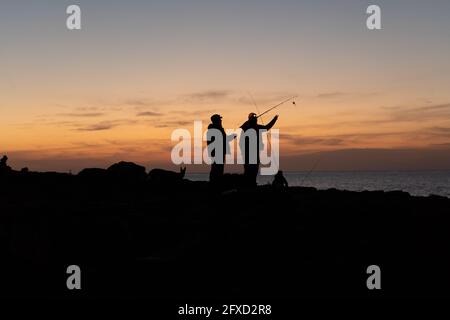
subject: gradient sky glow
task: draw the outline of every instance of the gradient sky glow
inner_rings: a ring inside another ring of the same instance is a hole
[[[413,0],[328,0],[302,1],[298,0],[146,1],[85,0],[77,1],[45,0],[37,1],[13,0],[0,2],[0,153],[7,153],[14,167],[28,166],[33,170],[76,171],[85,166],[104,166],[121,159],[138,162],[147,166],[169,166],[172,130],[180,127],[192,129],[194,120],[204,120],[206,126],[210,115],[217,112],[223,115],[224,127],[237,128],[255,108],[248,93],[252,93],[261,111],[295,93],[300,96],[297,107],[287,105],[280,109],[281,155],[287,169],[309,169],[316,153],[331,155],[371,149],[370,155],[358,158],[363,163],[330,164],[321,169],[402,169],[405,165],[401,151],[415,153],[406,169],[450,169],[450,0],[419,1]],[[382,9],[382,31],[369,31],[366,27],[366,7],[377,3]],[[82,31],[66,30],[66,7],[77,3],[82,9]],[[390,152],[389,165],[383,166],[383,155]]]

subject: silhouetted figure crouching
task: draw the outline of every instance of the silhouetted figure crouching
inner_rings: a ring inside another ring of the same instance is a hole
[[[277,189],[287,188],[288,187],[288,183],[283,174],[283,171],[280,170],[275,176],[273,182],[272,181],[272,186]]]
[[[10,168],[7,164],[8,158],[5,154],[1,159],[0,162],[0,174],[8,173],[12,171],[11,166]]]

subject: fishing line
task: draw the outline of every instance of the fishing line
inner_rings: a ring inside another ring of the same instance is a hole
[[[257,110],[258,114],[257,118],[261,118],[261,122],[262,122],[264,126],[265,124],[264,120],[262,116],[275,109],[292,100],[292,104],[296,106],[296,103],[295,98],[299,97],[297,96],[293,96],[287,99],[268,109],[262,113],[259,112],[259,110],[258,106],[255,101],[252,94],[248,92],[251,98],[253,103]],[[301,180],[301,184],[305,182],[315,170],[319,164],[321,159],[321,157],[319,157],[316,161],[313,166],[308,172],[306,176]],[[271,140],[270,129],[267,134],[268,140],[268,144],[270,148],[271,152],[272,152]],[[279,167],[279,163],[276,163],[278,167]]]
[[[312,168],[310,170],[307,174],[300,182],[300,186],[303,184],[312,173],[314,170],[315,172],[315,170],[319,163],[321,159],[321,157],[319,156],[316,161]]]
[[[268,109],[261,114],[257,116],[257,118],[261,117],[265,114],[266,114],[271,111],[281,106],[289,101],[293,100],[293,105],[296,105],[295,98],[299,97],[297,96],[293,96],[289,98]]]

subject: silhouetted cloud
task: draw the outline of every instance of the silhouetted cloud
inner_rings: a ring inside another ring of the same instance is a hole
[[[164,121],[156,123],[155,126],[157,128],[167,128],[165,127],[172,128],[178,128],[182,127],[193,126],[193,122],[191,121],[185,121],[182,120],[178,121]]]
[[[111,129],[121,125],[129,125],[137,123],[136,121],[126,120],[113,120],[111,121],[104,121],[99,123],[79,126],[76,130],[79,131],[102,131]]]
[[[429,128],[422,130],[423,135],[428,138],[430,139],[441,138],[450,138],[450,127],[432,127],[430,128]]]
[[[206,90],[199,92],[194,92],[185,94],[168,96],[166,99],[140,98],[133,98],[122,100],[118,105],[126,105],[135,107],[136,110],[140,112],[147,112],[145,111],[158,112],[153,109],[160,107],[166,107],[170,106],[177,109],[181,106],[184,107],[195,104],[214,103],[214,104],[253,105],[250,95],[230,90]],[[254,97],[256,103],[262,107],[266,107],[267,105],[274,104],[288,97],[296,95],[294,93],[284,92],[269,93],[265,92],[264,94],[255,94]],[[201,113],[210,112],[207,110],[198,110],[181,110],[171,111],[171,113],[188,114]],[[147,110],[151,108],[154,110]]]
[[[402,141],[406,143],[421,143],[424,145],[432,146],[438,144],[446,144],[450,139],[450,127],[439,126],[397,131],[363,132],[358,132],[343,134],[334,134],[319,136],[308,136],[298,135],[291,133],[284,133],[280,135],[280,140],[296,146],[305,146],[312,150],[317,147],[316,150],[320,150],[320,147],[326,147],[359,146],[372,143],[381,143],[387,139],[393,139],[396,141]]]
[[[135,99],[130,99],[123,101],[122,105],[123,104],[140,107],[146,107],[153,106],[162,105],[166,103],[165,101],[158,101],[153,99],[139,98],[133,98]]]
[[[72,142],[71,145],[75,146],[73,147],[84,148],[97,148],[102,147],[106,144],[98,143],[92,143],[81,141],[82,142],[78,141],[80,142]]]
[[[362,133],[354,132],[356,133],[342,134],[331,135],[315,136],[306,136],[291,134],[280,134],[280,140],[286,140],[291,143],[295,145],[302,145],[325,146],[341,146],[353,144],[361,144],[365,143],[369,140],[375,140],[391,136],[401,136],[410,135],[414,133],[414,131],[401,131],[397,132],[384,132]]]
[[[328,99],[340,97],[346,95],[346,93],[342,92],[329,92],[325,93],[321,93],[316,96],[318,98],[324,99]]]
[[[191,110],[172,110],[168,113],[175,115],[186,117],[187,116],[197,116],[197,118],[201,115],[207,115],[211,114],[211,115],[216,111],[211,109],[204,110],[206,109],[193,109]]]
[[[199,92],[188,95],[188,99],[189,98],[193,100],[202,100],[219,99],[223,99],[228,97],[231,93],[230,91],[226,90],[209,90],[207,91]]]
[[[140,112],[136,115],[139,116],[162,116],[163,114],[158,112],[150,111],[146,111],[144,112]]]
[[[77,107],[73,110],[77,111],[86,112],[91,112],[98,111],[102,108],[98,107],[90,106],[88,107]]]
[[[312,145],[321,146],[319,145],[326,146],[340,146],[345,144],[346,140],[341,138],[333,137],[312,137],[298,136],[287,134],[283,134],[280,136],[280,140],[286,140],[293,144],[298,145]]]
[[[407,148],[385,149],[372,148],[360,149],[344,149],[332,151],[327,151],[304,154],[299,154],[282,157],[283,166],[285,170],[304,170],[309,171],[314,163],[320,161],[314,171],[329,170],[343,171],[348,170],[354,171],[373,170],[450,170],[450,148],[441,147],[443,148]]]
[[[429,129],[433,131],[434,131],[439,133],[450,134],[450,127],[433,127]]]
[[[434,147],[438,147],[438,148],[442,147],[443,148],[448,148],[446,147],[450,148],[450,142],[448,143],[440,143],[432,144],[429,146]]]
[[[450,109],[450,103],[446,104],[431,105],[425,106],[411,109],[410,111],[424,111],[435,110],[439,110],[446,109],[446,110]]]
[[[106,114],[104,113],[96,112],[93,112],[89,113],[63,113],[57,114],[57,116],[70,117],[98,117],[103,116]]]
[[[428,105],[419,107],[397,106],[383,106],[379,108],[384,112],[370,117],[371,118],[323,124],[305,125],[299,125],[299,128],[329,128],[330,126],[337,127],[341,126],[344,127],[362,127],[367,126],[374,127],[378,125],[390,125],[400,123],[416,123],[422,125],[425,123],[450,120],[450,104],[436,104],[434,105]]]
[[[395,107],[390,109],[389,117],[383,120],[379,120],[378,122],[418,122],[422,122],[426,121],[435,120],[450,119],[450,103],[447,104],[442,104],[430,105],[419,107],[410,108],[406,107]],[[387,107],[384,108],[387,109]]]
[[[79,131],[99,131],[108,130],[117,126],[117,125],[109,123],[100,123],[98,124],[91,125],[84,127],[76,129]]]

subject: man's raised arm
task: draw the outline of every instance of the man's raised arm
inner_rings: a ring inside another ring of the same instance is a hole
[[[261,129],[269,130],[274,126],[278,119],[278,115],[277,115],[266,125],[261,125],[260,128]]]

